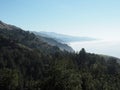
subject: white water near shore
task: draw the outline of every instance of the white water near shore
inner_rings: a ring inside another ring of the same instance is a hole
[[[95,40],[97,41],[93,41],[81,42],[73,42],[69,43],[69,47],[70,46],[77,52],[81,50],[81,48],[85,48],[87,52],[96,53],[97,54],[101,54],[108,55],[120,58],[120,40],[115,40],[117,41],[113,40]]]

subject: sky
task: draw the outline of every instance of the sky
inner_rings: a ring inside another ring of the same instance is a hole
[[[0,20],[2,20],[4,22],[15,25],[22,28],[26,30],[35,31],[42,31],[55,32],[69,35],[78,36],[85,36],[99,38],[106,39],[119,40],[120,36],[120,0],[0,0]]]

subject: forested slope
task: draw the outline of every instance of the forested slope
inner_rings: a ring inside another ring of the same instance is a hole
[[[8,30],[8,28],[0,29],[0,90],[120,90],[120,64],[116,62],[118,59],[113,57],[105,58],[105,56],[103,56],[95,54],[87,53],[84,48],[78,53],[71,53],[66,51],[62,51],[57,47],[52,46],[37,39],[35,35],[31,33],[18,29],[14,32],[13,30]]]

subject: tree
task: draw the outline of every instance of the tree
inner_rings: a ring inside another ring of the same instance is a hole
[[[0,73],[0,90],[16,90],[18,86],[19,82],[19,78],[18,73],[16,70],[4,69],[2,70],[1,68]]]

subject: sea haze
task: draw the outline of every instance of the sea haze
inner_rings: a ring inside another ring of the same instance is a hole
[[[106,55],[113,56],[120,58],[120,46],[119,48],[120,44],[120,40],[116,38],[109,38],[104,40],[104,39],[93,38],[91,37],[83,36],[85,37],[78,36],[74,36],[62,34],[60,34],[53,32],[46,32],[40,31],[42,32],[32,32],[35,33],[37,35],[44,36],[42,37],[52,38],[61,43],[66,43],[70,46],[77,52],[78,52],[82,49],[80,48],[85,48],[87,52],[90,52],[100,54]]]
[[[115,40],[117,41],[113,40],[94,40],[96,41],[92,41],[78,42],[70,42],[69,45],[70,46],[77,52],[80,51],[81,48],[85,48],[87,52],[97,53],[98,54],[102,54],[106,55],[113,56],[120,58],[120,40]]]

